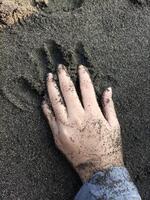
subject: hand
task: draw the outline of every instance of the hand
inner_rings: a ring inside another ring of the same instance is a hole
[[[58,70],[58,74],[59,82],[63,98],[61,96],[58,88],[55,82],[51,73],[48,75],[47,86],[49,98],[52,106],[52,110],[47,100],[44,100],[42,107],[45,114],[47,118],[53,134],[55,142],[58,148],[64,153],[67,158],[72,164],[75,169],[80,176],[83,181],[87,181],[96,171],[103,170],[112,166],[123,166],[122,146],[120,128],[118,120],[116,114],[112,98],[112,89],[108,88],[104,91],[103,96],[103,114],[100,108],[96,99],[95,91],[88,72],[87,68],[81,65],[78,69],[83,106],[80,101],[73,83],[64,65],[59,65]]]

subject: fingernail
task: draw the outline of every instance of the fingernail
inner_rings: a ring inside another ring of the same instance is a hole
[[[109,86],[106,90],[108,91],[106,92],[112,92],[112,88],[110,87]]]
[[[89,73],[89,71],[87,67],[83,65],[79,65],[78,69],[84,69],[85,71]]]
[[[66,67],[62,64],[59,64],[58,67],[58,71],[63,70],[67,71]]]
[[[84,69],[86,68],[82,65],[80,65],[79,64],[78,69]]]
[[[58,66],[58,70],[61,70],[62,68],[62,64],[59,64]]]
[[[49,80],[53,79],[53,74],[52,73],[48,73],[48,79],[51,79]]]

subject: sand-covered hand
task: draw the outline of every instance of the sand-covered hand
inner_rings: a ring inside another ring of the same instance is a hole
[[[87,68],[82,65],[79,66],[78,70],[80,83],[80,87],[82,99],[82,104],[79,99],[74,85],[64,65],[59,65],[58,70],[58,75],[61,92],[61,94],[54,79],[51,73],[48,75],[47,86],[49,98],[51,105],[51,107],[45,99],[42,105],[43,110],[47,118],[53,134],[57,147],[64,153],[67,158],[72,164],[80,176],[83,181],[87,180],[92,176],[94,172],[105,169],[112,166],[123,166],[122,146],[121,139],[120,126],[116,114],[112,97],[112,88],[107,88],[104,92],[102,96],[102,101],[103,108],[101,109],[97,101],[93,85],[88,72]]]

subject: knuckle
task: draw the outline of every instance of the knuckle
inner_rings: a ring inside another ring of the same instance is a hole
[[[91,86],[91,82],[88,80],[83,80],[82,83],[82,87],[85,87],[83,88],[89,89]]]
[[[74,88],[73,83],[68,83],[70,84],[64,83],[62,83],[62,87],[63,91],[67,92],[70,91],[74,91]]]
[[[110,103],[110,98],[104,98],[104,104],[106,105]]]
[[[52,100],[55,104],[57,104],[61,102],[61,98],[59,96],[57,97],[53,97]]]
[[[112,103],[112,98],[110,97],[103,96],[103,103],[105,106],[110,105],[108,106],[112,105],[113,101]]]
[[[81,128],[83,125],[83,121],[81,119],[83,118],[81,117],[76,116],[72,118],[74,119],[72,120],[75,127],[76,126],[77,128]]]

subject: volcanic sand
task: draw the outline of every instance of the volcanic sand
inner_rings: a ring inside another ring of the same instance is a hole
[[[54,199],[68,200],[72,199],[80,187],[81,183],[78,176],[67,161],[54,145],[53,137],[41,110],[41,104],[42,96],[46,90],[45,83],[47,72],[56,72],[58,63],[63,63],[67,66],[72,78],[78,87],[77,71],[76,68],[78,64],[83,64],[87,66],[91,74],[99,103],[103,90],[108,86],[112,86],[113,90],[113,96],[115,103],[122,130],[124,157],[125,163],[130,172],[133,179],[138,188],[143,199],[148,200],[150,195],[150,89],[149,85],[150,81],[150,6],[148,1],[141,0],[94,0],[70,1],[50,0],[45,2],[41,1],[20,1],[0,1],[0,23],[1,27],[0,38],[0,151],[0,199],[7,200],[21,199],[42,200]],[[15,12],[16,20],[11,15]],[[14,6],[7,6],[11,3]]]

